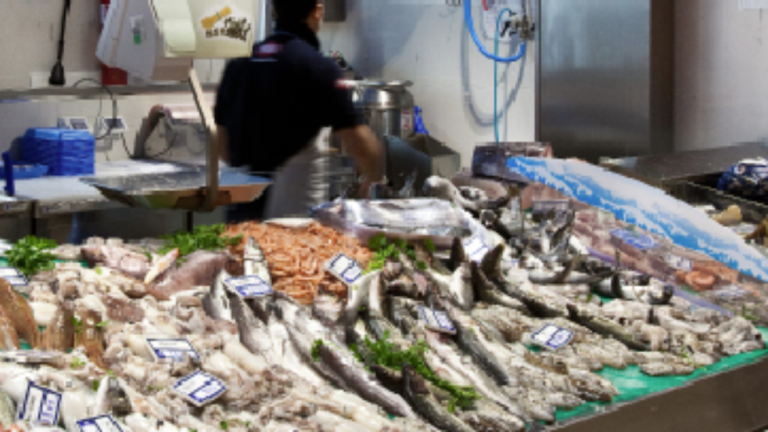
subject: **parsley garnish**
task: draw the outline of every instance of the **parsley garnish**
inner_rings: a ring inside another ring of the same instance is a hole
[[[464,409],[471,408],[475,400],[482,398],[473,387],[459,386],[442,379],[432,370],[426,362],[423,354],[429,349],[424,341],[420,341],[407,350],[402,350],[396,345],[388,341],[390,332],[385,332],[384,337],[380,340],[373,342],[366,336],[364,343],[369,362],[395,370],[400,371],[405,363],[410,365],[425,379],[450,394],[452,398],[448,405],[449,412],[453,413],[457,407]],[[349,349],[359,361],[365,363],[363,354],[358,345],[350,344]]]
[[[180,258],[186,256],[200,250],[215,251],[223,250],[230,246],[235,246],[241,243],[243,236],[229,237],[223,235],[226,228],[224,224],[219,224],[208,226],[197,226],[192,233],[184,231],[178,231],[171,235],[162,237],[166,242],[165,246],[158,251],[163,256],[174,249],[178,249]]]
[[[317,362],[320,358],[320,354],[319,350],[324,344],[322,339],[317,339],[314,343],[311,350],[311,356],[313,360],[313,361]]]
[[[33,236],[27,236],[14,245],[12,249],[6,252],[6,257],[10,265],[29,277],[39,272],[53,270],[56,256],[49,252],[58,246],[54,240],[40,238]]]
[[[86,362],[78,358],[74,358],[71,362],[70,365],[72,370],[75,370],[80,368],[86,365]]]
[[[229,429],[229,425],[228,421],[224,420],[223,419],[220,423],[220,426],[222,430],[226,431]]]

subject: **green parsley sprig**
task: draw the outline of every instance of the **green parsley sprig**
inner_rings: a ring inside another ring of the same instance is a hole
[[[225,249],[229,246],[235,246],[241,243],[243,236],[241,235],[234,237],[222,236],[226,228],[224,224],[218,224],[209,226],[199,226],[195,228],[193,232],[179,231],[171,235],[162,237],[167,242],[159,251],[160,254],[166,254],[174,249],[178,249],[180,258],[186,256],[200,250],[215,251],[220,251]]]
[[[419,270],[426,270],[429,266],[424,262],[417,259],[414,246],[408,244],[405,240],[399,239],[388,240],[384,234],[378,234],[369,240],[368,247],[373,254],[365,273],[383,269],[388,260],[399,261],[402,254],[412,261],[413,261]],[[430,239],[424,241],[424,246],[428,251],[432,252],[436,249]]]
[[[27,236],[14,245],[12,249],[5,253],[10,265],[18,270],[26,276],[30,277],[39,272],[53,270],[56,256],[49,252],[58,246],[55,241],[48,239],[40,238],[33,236]]]

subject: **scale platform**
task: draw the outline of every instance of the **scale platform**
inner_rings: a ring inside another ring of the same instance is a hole
[[[179,209],[192,211],[204,208],[206,195],[206,171],[196,170],[156,174],[143,174],[112,177],[93,177],[80,179],[82,182],[96,188],[108,199],[122,203],[130,207],[153,209]],[[219,178],[219,185],[216,206],[223,206],[251,202],[259,198],[267,187],[273,184],[271,180],[238,171],[221,171]]]

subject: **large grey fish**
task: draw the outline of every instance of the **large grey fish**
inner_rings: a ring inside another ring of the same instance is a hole
[[[440,309],[445,310],[448,315],[453,322],[456,332],[455,340],[457,344],[472,360],[501,386],[505,386],[510,385],[511,381],[504,368],[496,357],[486,349],[478,338],[473,329],[465,324],[466,315],[458,309],[443,300],[438,296],[432,295],[433,304]]]
[[[489,281],[485,275],[479,267],[477,263],[473,262],[470,265],[472,281],[472,285],[477,298],[484,302],[501,306],[520,311],[524,313],[529,314],[527,307],[520,301],[506,295],[499,291],[497,287]]]
[[[291,322],[286,323],[292,340],[296,340],[302,345],[299,350],[305,352],[309,351],[310,358],[313,351],[317,360],[313,365],[318,372],[329,370],[336,376],[340,378],[344,384],[343,388],[347,388],[356,393],[363,398],[384,408],[388,413],[402,417],[415,418],[415,414],[408,404],[399,396],[384,388],[369,372],[365,371],[363,367],[343,345],[325,326],[308,316],[305,310],[294,309],[288,314],[283,313],[284,317]],[[288,309],[293,308],[282,300],[278,300],[279,306]],[[307,342],[312,346],[307,348]]]
[[[265,256],[258,243],[253,237],[249,237],[246,243],[244,254],[244,274],[247,276],[258,276],[265,282],[271,285],[272,283],[270,272]]]
[[[487,278],[491,281],[504,293],[513,298],[518,300],[524,304],[532,314],[538,317],[547,318],[553,318],[567,316],[568,312],[564,305],[552,301],[541,294],[524,289],[523,285],[509,282],[503,275],[501,271],[501,260],[503,253],[503,246],[495,248],[484,257],[480,265],[480,268]]]
[[[204,297],[202,301],[205,312],[212,318],[218,320],[227,320],[234,323],[230,302],[224,281],[232,277],[226,270],[221,270],[216,278],[215,282],[208,293]]]
[[[343,390],[352,392],[352,390],[343,378],[338,375],[328,364],[320,361],[316,361],[313,357],[313,341],[309,336],[292,326],[286,325],[285,327],[288,332],[291,342],[300,355],[303,362],[307,364],[319,375],[335,386]]]
[[[473,429],[451,414],[431,396],[424,379],[409,364],[403,366],[402,375],[403,394],[415,409],[415,410],[432,424],[441,430],[449,432],[473,432]]]
[[[627,329],[617,322],[604,317],[591,314],[580,310],[574,305],[568,304],[569,319],[602,335],[612,337],[626,345],[628,348],[643,351],[650,351],[650,346],[642,341]]]
[[[271,364],[273,359],[271,358],[272,344],[270,336],[264,323],[256,318],[252,310],[240,296],[232,294],[229,299],[232,313],[238,328],[240,342],[250,351],[254,354],[259,354],[263,356],[267,362]]]

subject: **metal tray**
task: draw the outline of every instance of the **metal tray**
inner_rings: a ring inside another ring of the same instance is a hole
[[[80,179],[84,183],[96,188],[107,198],[132,207],[155,209],[173,209],[196,210],[201,209],[204,205],[206,194],[206,173],[202,170],[194,170],[171,173],[130,175],[117,177],[93,177]],[[219,177],[218,197],[216,201],[217,206],[251,202],[260,197],[263,192],[273,182],[265,178],[254,176],[237,171],[222,171]]]

